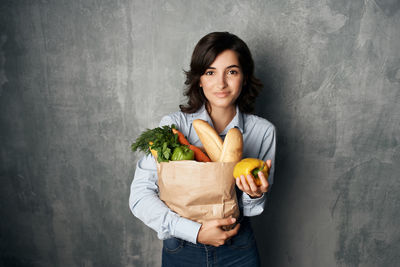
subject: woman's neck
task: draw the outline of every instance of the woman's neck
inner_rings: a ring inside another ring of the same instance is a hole
[[[213,107],[209,113],[211,119],[213,123],[214,127],[218,134],[221,133],[232,120],[236,114],[236,107],[233,105],[227,108],[223,108]]]

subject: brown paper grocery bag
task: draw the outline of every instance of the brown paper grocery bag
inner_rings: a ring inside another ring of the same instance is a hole
[[[201,223],[207,220],[225,218],[231,216],[235,218],[239,218],[239,210],[235,188],[235,180],[233,176],[233,169],[236,163],[211,162],[183,161],[172,161],[168,162],[163,162],[157,165],[158,169],[158,182],[160,195],[160,199],[164,201],[169,208],[181,216]]]

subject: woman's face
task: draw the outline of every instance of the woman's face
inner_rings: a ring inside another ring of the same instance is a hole
[[[239,96],[242,89],[243,79],[243,75],[236,52],[232,50],[225,50],[217,56],[212,64],[207,68],[205,72],[200,78],[200,85],[203,89],[204,94],[212,108],[228,108],[234,106],[236,100]]]

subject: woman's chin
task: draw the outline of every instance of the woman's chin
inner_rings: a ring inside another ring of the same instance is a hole
[[[230,101],[217,101],[213,103],[211,103],[211,108],[220,109],[229,109],[235,107],[234,103],[233,103]]]

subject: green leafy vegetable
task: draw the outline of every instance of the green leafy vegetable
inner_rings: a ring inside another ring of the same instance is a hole
[[[178,141],[178,136],[172,132],[172,129],[177,129],[173,123],[171,126],[164,126],[145,130],[134,142],[131,147],[133,152],[138,150],[143,152],[147,155],[150,154],[150,148],[157,151],[157,158],[158,162],[166,162],[171,160],[172,155],[172,151],[177,147],[182,146]]]

